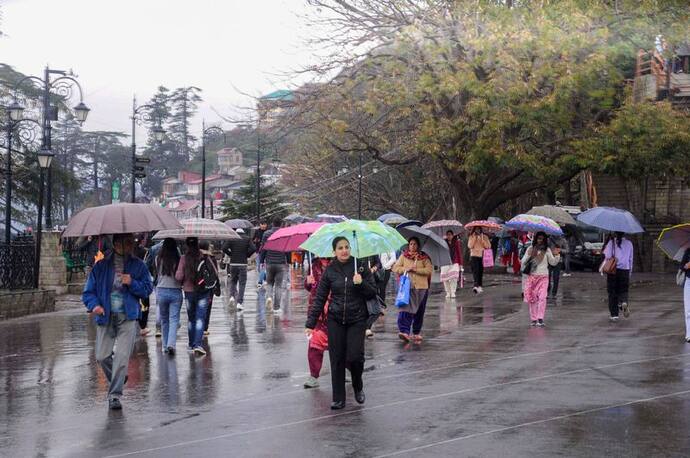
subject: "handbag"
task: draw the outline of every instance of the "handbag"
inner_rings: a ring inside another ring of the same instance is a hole
[[[491,249],[485,249],[483,252],[483,267],[485,268],[489,268],[494,266],[494,261],[493,250]]]
[[[533,269],[534,263],[532,258],[530,257],[521,267],[521,274],[526,275],[530,275]]]
[[[605,260],[601,270],[603,273],[612,275],[616,273],[617,269],[617,260],[615,256],[615,241],[612,240],[611,242],[613,246],[613,256]]]
[[[396,296],[395,305],[398,307],[404,307],[410,304],[410,288],[411,288],[409,275],[405,274],[400,277],[397,295]]]
[[[679,286],[684,287],[686,280],[686,273],[683,269],[679,269],[676,275],[676,284]]]

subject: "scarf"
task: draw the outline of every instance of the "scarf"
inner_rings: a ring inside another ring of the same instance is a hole
[[[431,259],[424,253],[419,251],[415,254],[410,253],[409,250],[405,250],[402,254],[405,258],[418,261],[423,261],[426,259]]]

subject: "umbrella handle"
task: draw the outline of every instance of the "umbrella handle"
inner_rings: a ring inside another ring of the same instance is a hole
[[[311,275],[312,273],[312,261],[311,252],[307,252],[308,258],[308,275]]]
[[[356,231],[353,230],[353,245],[357,246],[357,242]],[[355,275],[357,272],[357,257],[353,252],[354,261]],[[355,251],[354,249],[353,251]]]

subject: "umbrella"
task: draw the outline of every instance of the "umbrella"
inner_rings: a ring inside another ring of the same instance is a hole
[[[408,221],[408,218],[396,213],[389,213],[381,215],[376,219],[385,224],[392,225],[394,226],[401,223]]]
[[[205,240],[228,240],[241,238],[236,232],[225,224],[219,221],[209,219],[197,218],[192,218],[181,221],[182,229],[163,230],[158,232],[153,238],[153,240],[159,240],[167,238],[172,238],[178,240],[183,240],[189,237],[195,237]]]
[[[542,206],[536,206],[530,209],[526,214],[533,215],[537,215],[549,218],[559,224],[568,225],[575,225],[576,221],[570,214],[560,207],[551,205],[546,205]]]
[[[343,222],[347,220],[348,218],[343,215],[320,214],[315,217],[314,222],[335,223]]]
[[[310,235],[326,224],[322,222],[309,222],[279,229],[271,235],[263,246],[263,249],[267,250],[285,252],[301,251],[300,245],[306,241]]]
[[[644,230],[636,218],[628,211],[611,207],[595,207],[582,213],[577,216],[577,220],[587,224],[607,231],[628,233],[631,234],[644,232]]]
[[[492,221],[486,220],[475,220],[465,225],[465,229],[471,231],[475,227],[480,227],[486,231],[491,232],[497,231],[501,229],[501,225]]]
[[[686,223],[663,229],[657,240],[657,244],[668,257],[676,261],[681,262],[685,252],[690,246],[690,223]]]
[[[332,242],[334,238],[342,236],[350,241],[352,249],[352,254],[356,259],[391,251],[395,251],[408,242],[396,230],[378,221],[349,220],[339,223],[324,225],[309,237],[305,242],[300,245],[301,249],[308,251],[320,257],[329,257],[333,256]]]
[[[231,220],[226,220],[224,224],[231,228],[232,229],[239,229],[237,228],[245,229],[249,229],[253,228],[253,224],[249,221],[245,219],[229,219]]]
[[[310,221],[310,218],[301,215],[296,213],[292,213],[294,214],[289,215],[282,220],[290,224],[300,224],[305,223]]]
[[[428,229],[440,235],[444,235],[448,230],[452,230],[456,234],[464,232],[465,230],[464,226],[459,221],[455,220],[440,220],[428,222],[421,227],[427,229]]]
[[[519,231],[530,232],[537,232],[542,231],[549,235],[563,236],[563,232],[557,223],[548,217],[530,214],[520,214],[508,221],[505,225],[506,228]]]
[[[400,229],[404,227],[411,226],[417,226],[421,227],[422,226],[422,222],[421,221],[413,220],[408,220],[394,226],[396,229]]]
[[[64,237],[92,236],[110,234],[135,233],[148,232],[169,229],[176,229],[181,227],[180,222],[168,211],[156,204],[119,203],[88,208],[83,210],[71,218],[62,235]]]
[[[447,242],[437,234],[428,229],[417,226],[407,226],[405,227],[396,229],[407,239],[414,236],[420,240],[420,250],[423,251],[430,257],[433,264],[438,266],[451,265],[452,262]]]

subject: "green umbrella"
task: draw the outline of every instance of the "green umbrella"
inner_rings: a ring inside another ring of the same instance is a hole
[[[378,221],[347,220],[343,222],[324,225],[310,236],[305,242],[300,245],[303,250],[308,251],[320,257],[333,257],[332,241],[337,237],[345,237],[350,241],[352,257],[359,258],[376,255],[386,252],[395,251],[408,242],[393,228]]]

